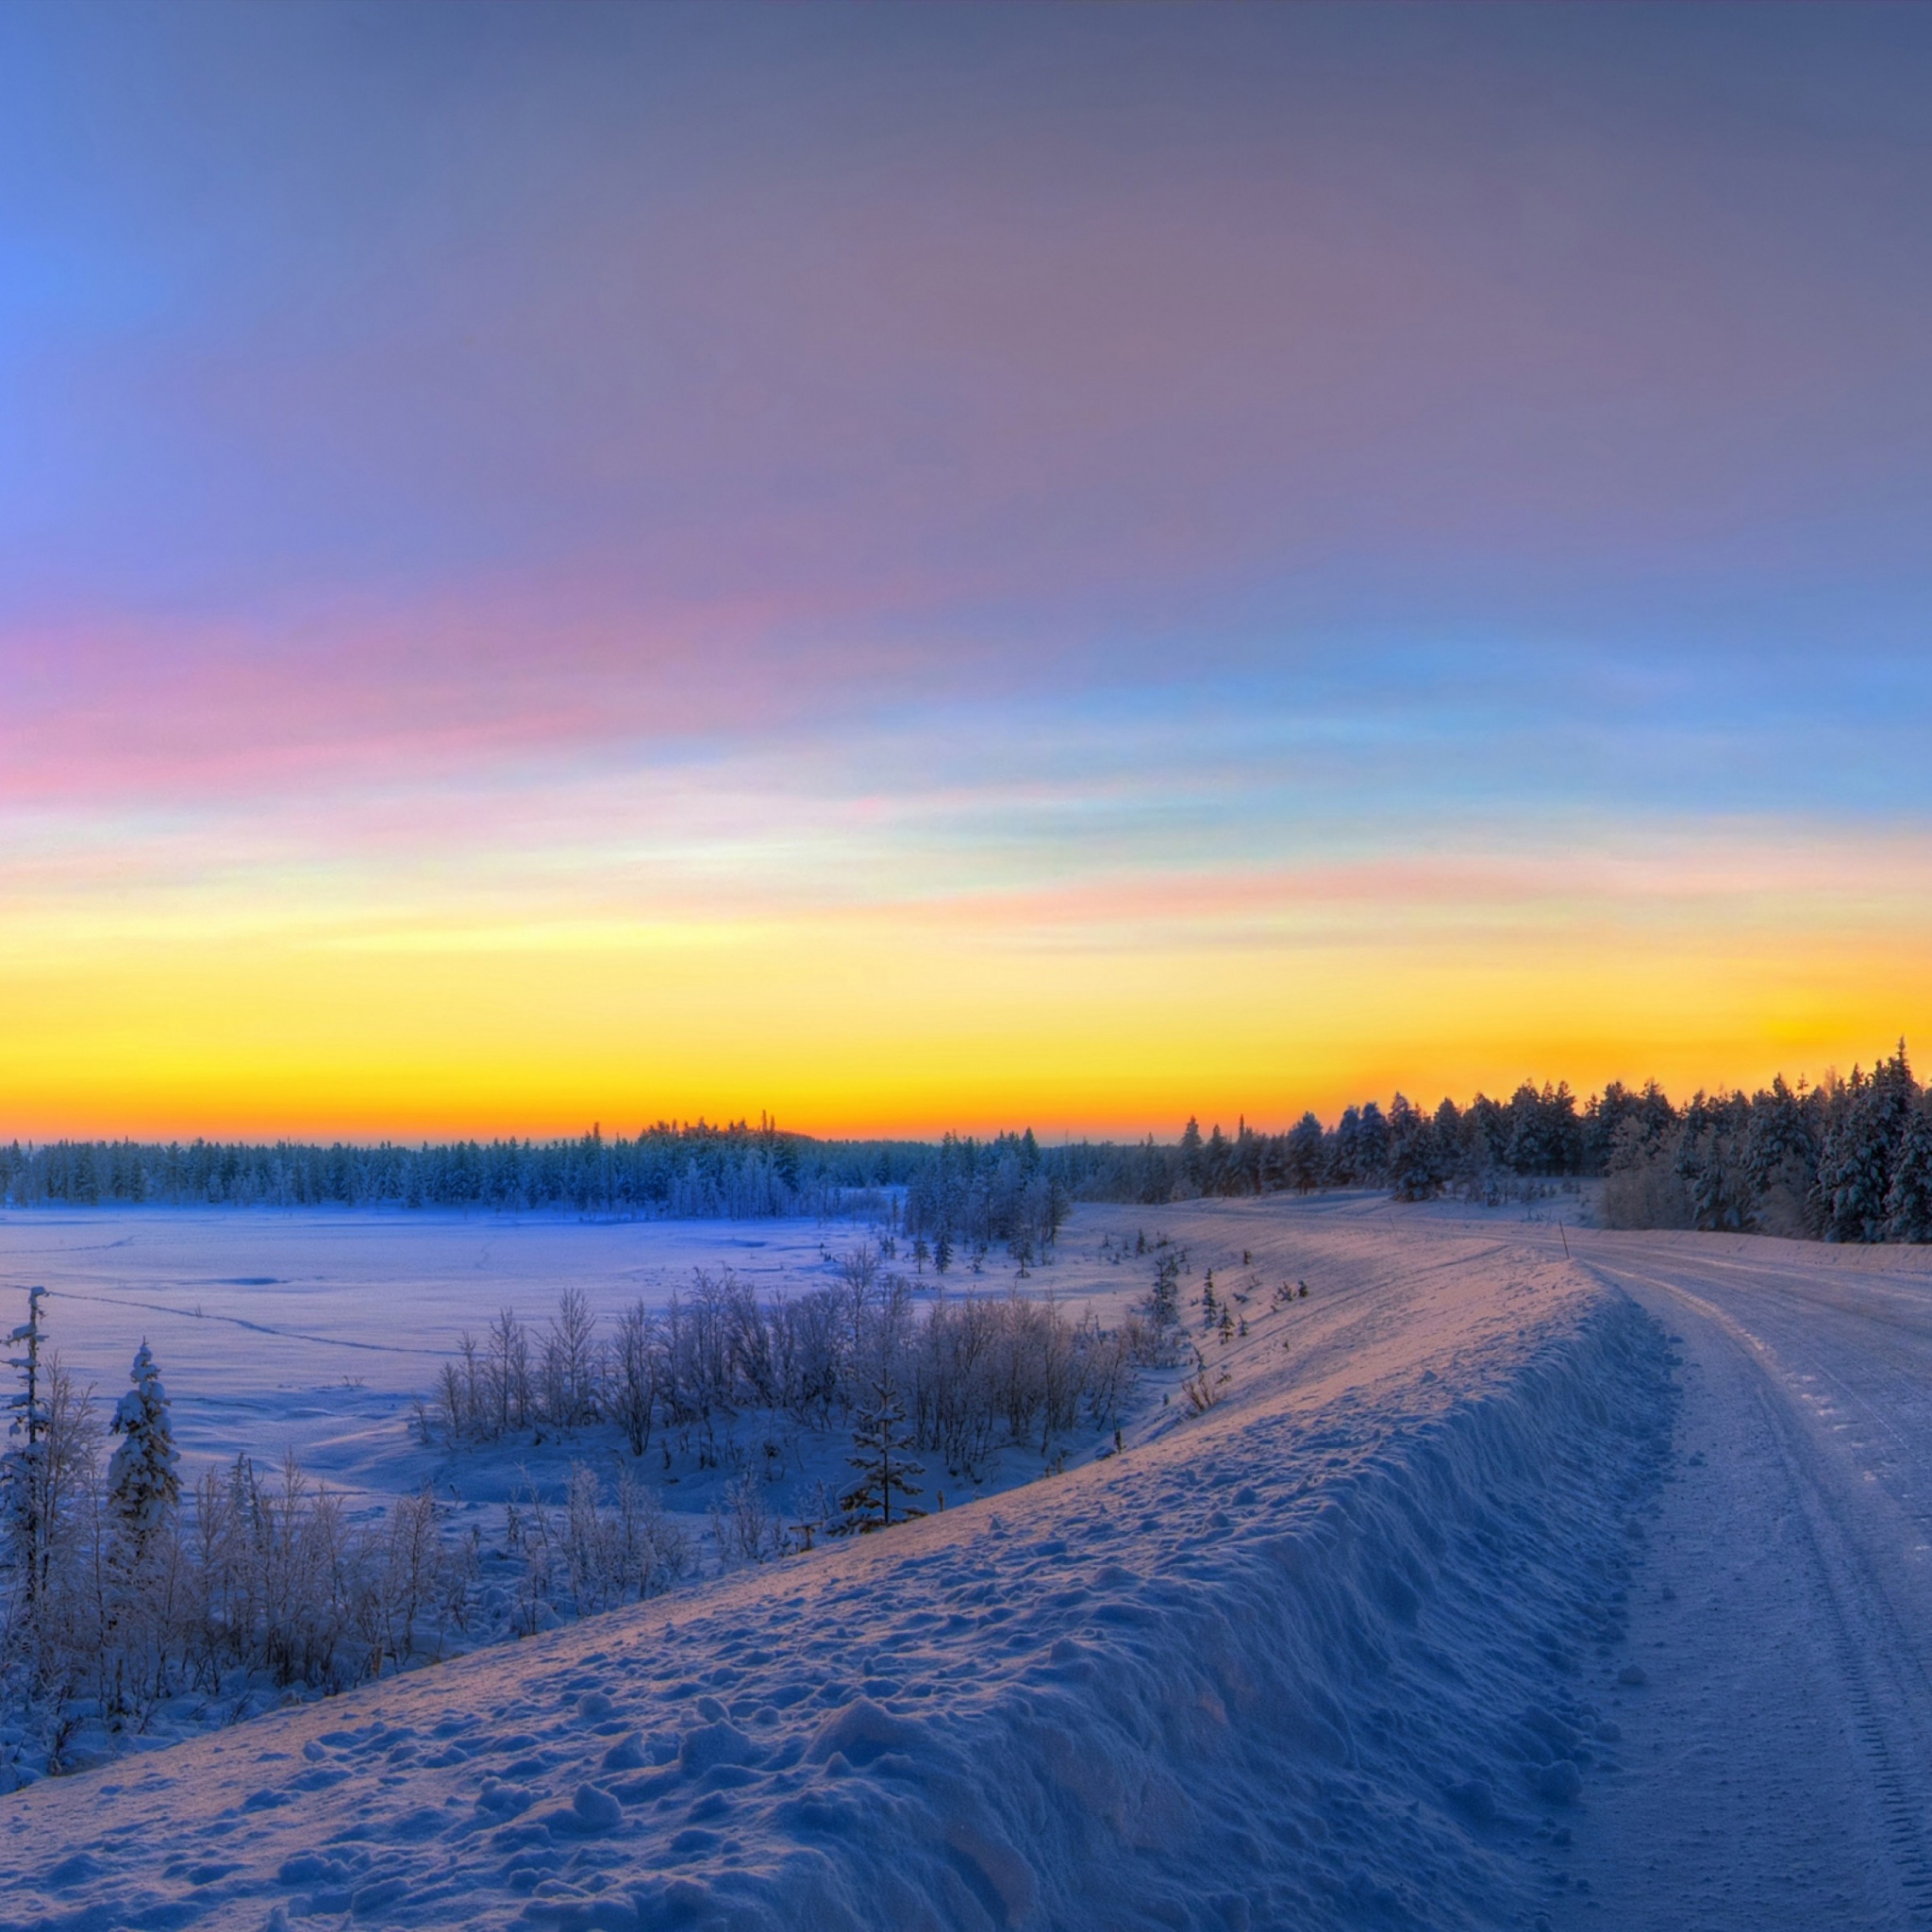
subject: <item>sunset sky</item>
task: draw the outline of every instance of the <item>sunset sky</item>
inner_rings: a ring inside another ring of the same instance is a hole
[[[1185,8],[69,6],[0,10],[0,1135],[546,1132],[762,1110],[808,1131],[1176,1131],[1187,1114],[1271,1124],[1349,1099],[1658,1075],[1674,1089],[1848,1068],[1932,1023],[1932,9]]]

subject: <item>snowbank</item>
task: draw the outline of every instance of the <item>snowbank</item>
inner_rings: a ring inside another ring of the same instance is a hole
[[[230,1924],[348,1913],[363,1924],[617,1927],[1487,1925],[1534,1915],[1524,1846],[1587,1788],[1614,1737],[1577,1688],[1585,1658],[1616,1641],[1632,1528],[1665,1455],[1671,1403],[1666,1340],[1634,1304],[1539,1256],[1390,1212],[1327,1235],[1333,1291],[1265,1324],[1230,1356],[1232,1397],[1198,1419],[1172,1410],[1123,1457],[901,1531],[124,1765],[20,1794],[0,1810],[5,1924]]]

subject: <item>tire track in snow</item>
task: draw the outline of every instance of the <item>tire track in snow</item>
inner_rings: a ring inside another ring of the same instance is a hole
[[[279,1327],[229,1314],[153,1302],[60,1290],[49,1291],[49,1297],[158,1313],[191,1321],[201,1321],[231,1325],[252,1333],[324,1346],[391,1356],[423,1357],[440,1360],[449,1358],[451,1352],[401,1344],[366,1341]]]
[[[1591,1257],[1588,1265],[1611,1285],[1646,1287],[1708,1324],[1753,1371],[1748,1383],[1776,1454],[1787,1492],[1798,1503],[1797,1520],[1816,1565],[1832,1663],[1842,1687],[1849,1726],[1865,1761],[1874,1812],[1891,1857],[1903,1924],[1932,1927],[1932,1824],[1923,1800],[1932,1765],[1932,1675],[1912,1632],[1918,1624],[1883,1559],[1872,1499],[1850,1475],[1842,1447],[1821,1428],[1792,1374],[1769,1342],[1683,1281],[1619,1261]],[[1910,1448],[1900,1431],[1890,1429],[1903,1448]],[[1842,1384],[1814,1362],[1806,1365]]]

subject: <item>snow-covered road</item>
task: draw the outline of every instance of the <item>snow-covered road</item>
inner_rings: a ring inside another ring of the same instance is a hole
[[[1674,1471],[1651,1521],[1647,1554],[1632,1581],[1629,1664],[1648,1681],[1604,1690],[1624,1732],[1622,1772],[1598,1779],[1569,1852],[1550,1861],[1559,1923],[1648,1929],[1932,1926],[1932,1259],[1922,1251],[1859,1251],[1743,1238],[1589,1235],[1573,1238],[1578,1259],[1638,1300],[1679,1337],[1685,1360]]]

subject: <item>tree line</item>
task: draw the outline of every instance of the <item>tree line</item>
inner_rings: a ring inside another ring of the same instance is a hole
[[[979,1268],[997,1243],[1024,1270],[1049,1256],[1074,1205],[1086,1200],[1153,1206],[1194,1198],[1384,1187],[1405,1201],[1449,1193],[1491,1202],[1554,1178],[1603,1177],[1604,1213],[1620,1224],[1759,1230],[1844,1241],[1932,1241],[1932,1104],[1912,1074],[1904,1041],[1871,1071],[1746,1091],[1698,1092],[1679,1107],[1654,1081],[1634,1089],[1615,1081],[1583,1101],[1562,1081],[1424,1109],[1403,1096],[1348,1106],[1331,1125],[1310,1112],[1276,1133],[1240,1121],[1232,1136],[1191,1119],[1177,1141],[1041,1143],[1031,1130],[984,1138],[824,1141],[759,1125],[657,1124],[633,1139],[475,1142],[378,1147],[70,1142],[0,1148],[0,1201],[14,1205],[129,1202],[529,1208],[722,1218],[862,1216],[910,1241],[917,1269]]]
[[[0,1145],[0,1201],[14,1206],[128,1204],[495,1209],[505,1211],[565,1208],[581,1212],[741,1219],[813,1215],[823,1218],[874,1213],[931,1151],[921,1143],[890,1141],[829,1141],[780,1130],[771,1120],[717,1125],[658,1122],[630,1138],[606,1138],[599,1127],[573,1140],[357,1144],[87,1141]]]
[[[1308,1112],[1284,1133],[1267,1134],[1241,1123],[1230,1138],[1218,1125],[1205,1138],[1192,1119],[1174,1146],[1082,1144],[1047,1155],[1072,1198],[1138,1202],[1372,1187],[1411,1202],[1449,1193],[1495,1205],[1513,1191],[1558,1178],[1603,1177],[1602,1214],[1611,1225],[1761,1232],[1842,1242],[1932,1242],[1932,1091],[1916,1082],[1903,1040],[1894,1053],[1869,1071],[1743,1091],[1697,1092],[1680,1107],[1653,1080],[1638,1090],[1614,1082],[1581,1104],[1566,1084],[1522,1084],[1507,1102],[1479,1094],[1465,1108],[1447,1098],[1428,1112],[1398,1093],[1386,1111],[1374,1101],[1347,1108],[1332,1126]]]
[[[1894,1055],[1870,1071],[1794,1090],[1779,1078],[1766,1091],[1697,1095],[1680,1111],[1660,1104],[1633,1109],[1618,1124],[1605,1164],[1603,1211],[1609,1224],[1765,1232],[1856,1243],[1932,1241],[1932,1091],[1918,1086],[1902,1040]]]
[[[929,1257],[942,1275],[960,1254],[980,1264],[994,1242],[1003,1243],[1024,1270],[1052,1248],[1074,1203],[1074,1179],[1082,1172],[1074,1149],[1043,1151],[1030,1128],[1020,1134],[1003,1134],[984,1141],[948,1134],[912,1164],[903,1201],[903,1224],[921,1272]]]

